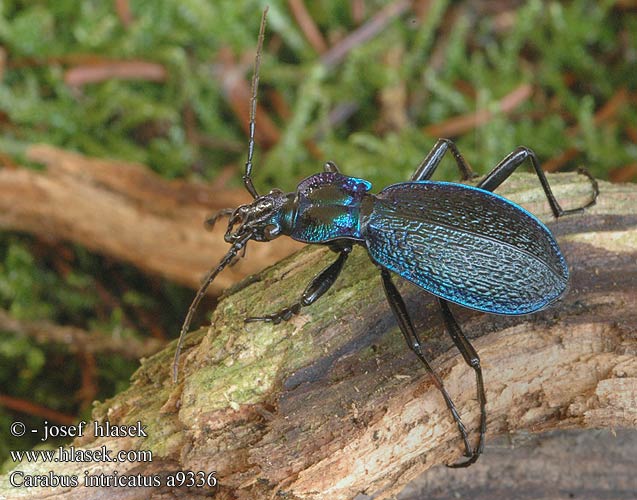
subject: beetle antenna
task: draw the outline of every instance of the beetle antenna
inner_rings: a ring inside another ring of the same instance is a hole
[[[268,6],[266,6],[263,12],[261,21],[256,54],[251,89],[249,132],[248,157],[245,166],[245,172],[243,176],[244,185],[253,198],[257,198],[258,194],[253,184],[251,176],[252,172],[252,165],[255,142],[255,130],[257,102],[257,95],[259,80],[259,74],[266,21]]]
[[[178,378],[178,366],[180,354],[185,336],[188,331],[194,314],[209,287],[220,272],[229,264],[234,260],[240,250],[245,247],[252,234],[249,232],[234,243],[228,252],[219,263],[217,267],[209,271],[204,280],[190,306],[182,326],[174,357],[173,366],[173,382],[177,384]]]

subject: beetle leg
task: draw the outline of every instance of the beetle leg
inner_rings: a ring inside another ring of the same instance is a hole
[[[224,208],[226,209],[221,209],[216,212],[207,218],[204,222],[206,229],[211,230],[213,229],[217,221],[218,220],[223,217],[227,217],[231,215],[235,210],[231,208]]]
[[[420,164],[411,178],[412,181],[420,181],[430,179],[447,150],[451,150],[455,161],[461,174],[463,180],[468,180],[477,176],[463,157],[454,142],[448,139],[440,138]]]
[[[393,282],[390,273],[385,269],[381,267],[381,275],[386,296],[393,313],[397,321],[409,348],[413,351],[424,365],[434,384],[443,396],[444,400],[456,423],[461,436],[464,442],[466,457],[474,457],[468,438],[466,429],[452,400],[445,388],[441,379],[426,359],[422,350],[420,339],[413,326],[413,324],[409,316],[403,299]]]
[[[595,204],[599,191],[598,185],[595,179],[584,169],[579,168],[579,173],[588,177],[592,185],[593,191],[593,198],[585,205],[578,208],[563,210],[554,195],[551,189],[545,174],[541,168],[537,157],[533,151],[525,147],[518,147],[497,164],[494,168],[477,186],[488,191],[493,191],[499,186],[527,159],[529,159],[538,177],[550,205],[553,213],[556,218],[561,216],[579,212]]]
[[[476,379],[477,397],[480,408],[480,431],[478,444],[473,454],[467,461],[449,465],[449,467],[455,468],[468,466],[475,462],[483,451],[484,447],[486,428],[486,397],[484,388],[483,377],[479,357],[475,349],[464,334],[454,317],[448,305],[448,302],[439,298],[438,300],[447,330],[466,363],[475,370]]]
[[[308,306],[316,301],[330,289],[339,275],[348,256],[352,248],[351,246],[346,246],[339,250],[339,256],[334,262],[313,278],[306,288],[297,302],[274,313],[258,317],[248,317],[243,321],[248,322],[266,321],[277,324],[283,321],[288,321],[294,315],[298,314],[302,307]]]

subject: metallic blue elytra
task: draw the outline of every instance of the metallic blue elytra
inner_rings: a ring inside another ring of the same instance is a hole
[[[391,270],[434,295],[466,307],[497,314],[527,314],[541,309],[557,299],[565,291],[568,280],[568,268],[555,240],[546,226],[526,210],[501,196],[475,187],[445,182],[422,181],[397,184],[387,187],[374,197],[372,209],[365,217],[362,233],[371,258],[380,265]]]
[[[294,193],[273,192],[254,203],[278,207],[274,215],[261,224],[301,242],[319,244],[348,241],[365,246],[374,262],[392,271],[438,297],[480,311],[499,314],[527,314],[541,309],[557,299],[567,287],[568,268],[555,240],[544,224],[523,208],[500,196],[480,188],[448,182],[418,181],[395,184],[386,188],[376,195],[368,193],[372,186],[368,181],[334,172],[323,172],[303,179]]]

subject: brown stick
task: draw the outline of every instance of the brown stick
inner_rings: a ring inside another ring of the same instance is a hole
[[[134,80],[143,80],[157,82],[164,82],[167,78],[167,71],[163,65],[147,61],[139,60],[110,61],[86,65],[79,65],[71,68],[66,71],[64,78],[66,84],[73,87],[80,87],[89,84],[113,79]]]
[[[334,257],[327,250],[311,248],[285,260],[218,304],[210,331],[191,334],[185,342],[178,386],[170,383],[171,348],[145,361],[127,391],[95,408],[93,419],[114,424],[143,422],[148,438],[95,438],[85,435],[75,446],[153,450],[153,463],[55,464],[56,474],[84,473],[165,474],[177,470],[216,471],[218,498],[275,499],[278,491],[289,499],[353,499],[360,491],[384,499],[401,490],[407,482],[433,465],[455,462],[463,448],[443,400],[412,353],[408,351],[385,302],[378,274],[363,249],[355,250],[333,290],[289,322],[279,325],[243,324],[244,316],[272,311],[293,301],[313,275]],[[487,390],[488,442],[496,435],[523,430],[538,432],[561,428],[637,427],[637,298],[634,287],[637,282],[637,186],[602,183],[598,205],[582,214],[553,221],[535,176],[519,175],[505,184],[500,192],[547,220],[561,246],[571,269],[570,290],[560,303],[533,315],[510,317],[486,315],[454,307],[458,320],[481,356]],[[448,340],[434,300],[413,286],[401,285],[431,358],[475,440],[479,414],[472,373]],[[557,196],[565,207],[582,205],[590,194],[590,185],[583,176],[564,174],[549,176]],[[80,487],[60,491],[56,498],[101,498],[114,491]],[[127,498],[159,498],[168,488],[119,490]],[[32,473],[51,470],[51,464],[19,465]],[[52,491],[39,488],[24,496],[41,497]],[[11,491],[5,477],[0,480],[0,494]]]
[[[292,13],[296,20],[301,30],[310,44],[317,53],[322,54],[327,51],[328,48],[327,43],[324,38],[318,27],[311,16],[302,0],[288,0],[288,4]]]
[[[119,337],[96,331],[90,332],[72,326],[60,326],[48,321],[30,321],[18,320],[12,317],[4,310],[0,309],[0,330],[10,331],[33,338],[42,343],[56,343],[63,344],[72,352],[82,352],[94,354],[107,353],[115,353],[123,357],[136,360],[156,353],[166,343],[157,339],[149,338],[143,341],[135,339]]]
[[[0,228],[30,232],[48,240],[71,240],[98,252],[132,263],[143,270],[166,277],[182,284],[197,288],[201,277],[228,251],[223,236],[225,228],[222,220],[211,234],[204,230],[203,221],[212,213],[221,208],[234,207],[251,199],[244,190],[214,190],[204,185],[179,181],[165,181],[142,165],[90,158],[49,146],[39,145],[30,148],[27,153],[29,160],[47,165],[42,172],[28,169],[0,169]],[[227,270],[214,285],[213,291],[217,292],[249,274],[259,271],[266,262],[273,263],[301,246],[288,241],[280,241],[273,245],[253,245],[248,250],[250,258]]]
[[[49,419],[53,422],[65,425],[71,425],[74,421],[74,416],[63,413],[34,403],[30,401],[2,394],[0,394],[0,406],[22,413],[40,417],[44,419]]]
[[[432,124],[424,127],[423,132],[432,137],[454,137],[468,132],[476,128],[489,122],[493,117],[495,113],[487,109],[481,109],[472,113],[451,118],[440,123]],[[532,86],[528,84],[522,84],[501,99],[498,104],[499,112],[505,115],[512,112],[523,102],[529,99],[533,90]]]
[[[381,9],[363,25],[359,27],[344,38],[334,45],[326,52],[322,54],[321,61],[329,70],[339,64],[352,49],[377,35],[391,20],[405,12],[410,8],[410,2],[406,0],[394,0]]]

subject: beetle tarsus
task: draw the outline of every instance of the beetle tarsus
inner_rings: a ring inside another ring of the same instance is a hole
[[[225,217],[229,217],[235,210],[231,208],[225,208],[219,210],[210,216],[204,221],[204,225],[207,230],[211,231],[214,227],[216,223],[220,218]]]
[[[452,464],[451,467],[466,467],[475,462],[484,449],[486,430],[486,396],[484,387],[483,376],[479,357],[475,349],[464,334],[451,311],[448,302],[439,298],[438,300],[447,331],[463,357],[467,365],[474,369],[476,377],[476,385],[477,397],[480,408],[480,426],[478,443],[470,459],[460,464]]]

